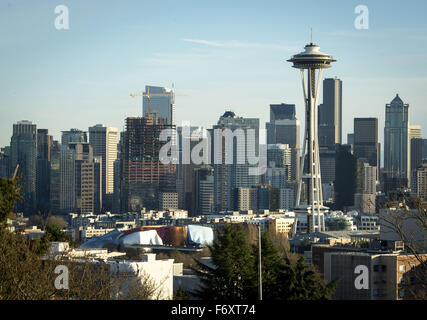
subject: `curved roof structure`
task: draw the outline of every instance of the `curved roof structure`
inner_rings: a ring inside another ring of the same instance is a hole
[[[336,60],[332,58],[332,56],[328,54],[319,51],[320,47],[315,44],[311,43],[305,46],[305,51],[295,55],[290,59],[286,61],[292,62],[294,68],[303,69],[322,69],[331,67],[331,62],[335,62]]]

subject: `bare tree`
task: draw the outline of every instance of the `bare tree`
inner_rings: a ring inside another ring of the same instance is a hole
[[[411,210],[405,203],[408,203],[408,199],[404,198],[404,201],[396,207],[389,207],[380,214],[381,232],[388,239],[393,240],[402,241],[406,250],[410,255],[406,256],[410,270],[404,274],[403,281],[399,284],[399,288],[403,289],[410,294],[409,296],[415,299],[427,300],[427,210],[423,207],[422,202],[418,200],[412,201],[415,208]]]

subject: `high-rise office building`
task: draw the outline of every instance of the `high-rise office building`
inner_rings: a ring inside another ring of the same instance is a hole
[[[423,139],[419,138],[412,138],[410,141],[411,159],[410,157],[411,177],[411,188],[413,192],[416,192],[416,176],[417,168],[422,164],[423,158],[423,143],[424,143]]]
[[[52,144],[50,151],[50,193],[49,197],[51,214],[55,215],[61,213],[60,205],[61,205],[60,201],[61,193],[61,173],[60,169],[61,157],[61,146],[59,142],[55,140]]]
[[[117,152],[118,130],[117,128],[108,127],[102,124],[98,124],[89,128],[89,142],[93,149],[93,157],[101,157],[102,161],[102,201],[104,209],[108,211],[112,211],[112,204],[114,189],[114,162],[117,158]]]
[[[291,180],[297,180],[299,170],[300,136],[300,123],[298,119],[296,119],[295,104],[270,104],[270,122],[266,123],[267,137],[267,144],[287,144],[291,149]]]
[[[120,157],[118,153],[118,157],[114,162],[114,188],[113,203],[112,212],[116,214],[120,212],[121,208],[120,201],[121,201],[120,197],[120,193],[121,169]]]
[[[289,145],[283,144],[268,144],[267,147],[267,171],[263,177],[264,183],[269,185],[273,188],[285,188],[290,181],[292,181],[292,154],[293,149],[290,148]]]
[[[427,139],[423,139],[422,155],[423,160],[424,159],[427,159]]]
[[[354,118],[354,154],[358,159],[365,160],[372,166],[379,168],[379,154],[378,131],[378,118]],[[379,180],[379,170],[377,170],[377,175],[376,179]]]
[[[208,165],[204,165],[195,169],[196,181],[196,215],[203,215],[211,213],[213,208],[214,200],[214,171],[212,167]]]
[[[11,138],[11,171],[15,170],[16,166],[19,165],[18,174],[22,174],[22,178],[20,182],[22,189],[23,201],[17,203],[16,208],[18,212],[22,212],[26,215],[31,215],[36,213],[36,170],[37,148],[37,133],[36,124],[32,124],[32,121],[22,120],[13,125],[13,134]]]
[[[422,200],[426,201],[427,199],[427,161],[424,161],[416,170],[416,175],[415,173],[416,181],[416,193],[418,197]]]
[[[420,139],[422,138],[421,131],[421,126],[419,125],[409,125],[409,140],[417,138]]]
[[[194,216],[196,213],[196,200],[197,196],[196,191],[196,168],[200,167],[203,164],[195,164],[191,158],[191,150],[203,140],[207,138],[207,132],[205,128],[185,125],[177,128],[178,146],[178,157],[179,161],[177,165],[177,189],[180,209],[188,210],[189,216]]]
[[[258,201],[257,194],[257,188],[255,187],[247,188],[239,187],[233,189],[233,210],[238,211],[245,211],[252,210],[256,212],[257,210],[257,205]]]
[[[76,177],[75,162],[76,158],[74,150],[68,148],[68,145],[61,145],[59,155],[59,211],[64,214],[73,212],[74,214],[76,211]],[[54,190],[52,185],[51,187],[52,191]]]
[[[66,146],[70,143],[86,143],[88,142],[87,137],[87,133],[84,131],[77,129],[73,128],[68,131],[62,131],[61,145]]]
[[[292,157],[291,148],[286,144],[268,144],[267,149],[267,162],[268,166],[274,168],[274,167],[281,168],[287,168],[289,173],[289,180],[291,180],[291,155]]]
[[[319,147],[331,147],[337,144],[342,144],[342,81],[337,78],[328,78],[323,80],[323,103],[319,105],[318,118],[318,123]]]
[[[102,167],[101,157],[93,157],[93,148],[87,143],[70,143],[67,145],[61,145],[55,141],[52,147],[51,153],[50,188],[50,204],[52,212],[56,214],[81,213],[99,213],[102,204],[101,189],[102,175],[101,177]]]
[[[10,172],[10,146],[3,148],[0,149],[0,178],[2,177],[9,178],[11,173]]]
[[[394,185],[398,187],[410,185],[410,160],[409,109],[409,104],[405,104],[397,94],[390,104],[386,104],[386,112],[384,134],[384,175],[386,180],[389,180],[397,181]],[[387,181],[384,184],[389,184]]]
[[[259,181],[259,176],[250,171],[259,165],[249,164],[249,156],[259,157],[259,119],[255,118],[245,118],[236,116],[234,112],[230,111],[226,111],[219,119],[217,124],[212,127],[213,134],[211,134],[213,151],[212,156],[213,159],[215,192],[214,203],[216,212],[227,210],[232,210],[232,201],[233,189],[241,187],[248,188],[256,185]],[[231,163],[227,163],[227,159],[232,159]],[[239,137],[239,132],[243,135]]]
[[[143,112],[142,116],[146,117],[148,113],[156,112],[159,122],[162,122],[161,119],[165,119],[165,124],[170,125],[175,125],[175,98],[174,91],[171,89],[163,87],[151,86],[146,86],[143,98]],[[152,96],[149,95],[152,94]]]
[[[49,212],[50,196],[50,165],[51,147],[53,143],[53,137],[50,135],[48,135],[48,129],[37,129],[37,149],[36,172],[36,187],[37,209],[45,213]]]
[[[166,142],[159,141],[160,133],[165,129],[175,130],[175,126],[162,123],[158,124],[156,118],[127,117],[126,120],[126,127],[121,137],[120,166],[121,164],[120,177],[120,193],[121,199],[120,203],[122,212],[138,212],[144,208],[149,209],[158,209],[159,203],[159,192],[176,192],[176,163],[172,162],[165,164],[160,160],[160,149]]]
[[[95,206],[99,208],[99,205],[95,205],[95,201],[96,185],[100,185],[95,180],[95,166],[93,154],[93,149],[89,143],[70,143],[68,146],[69,150],[74,152],[74,158],[75,162],[74,166],[75,188],[75,209],[80,213],[94,213]]]
[[[335,182],[335,171],[336,151],[336,147],[334,146],[331,146],[327,147],[320,147],[319,150],[320,170],[321,174],[322,184],[330,184]]]
[[[103,175],[102,177],[103,170],[102,157],[100,156],[94,156],[93,159],[93,166],[94,174],[93,172],[94,180],[94,191],[93,200],[94,202],[93,207],[94,213],[100,213],[104,210],[102,210],[103,206],[103,193],[102,189],[103,183]],[[113,195],[115,194],[111,194],[109,199],[113,200]],[[112,210],[112,203],[110,207],[110,213]]]
[[[355,194],[360,194],[364,192],[365,170],[364,162],[356,158],[349,150],[349,149],[342,145],[336,145],[336,160],[335,164],[336,166],[335,173],[336,175],[334,188],[335,194],[335,203],[338,209],[342,210],[346,207],[352,207],[354,204]]]

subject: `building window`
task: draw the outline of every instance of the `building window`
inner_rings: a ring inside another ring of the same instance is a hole
[[[404,297],[404,290],[399,290],[399,297],[402,298]]]
[[[404,265],[400,265],[399,268],[400,273],[401,272],[405,272],[406,270],[406,266]]]

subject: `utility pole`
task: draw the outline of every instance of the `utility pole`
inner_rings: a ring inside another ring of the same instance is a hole
[[[259,255],[259,300],[262,300],[262,271],[261,254],[261,223],[259,223],[258,226],[258,235]]]

